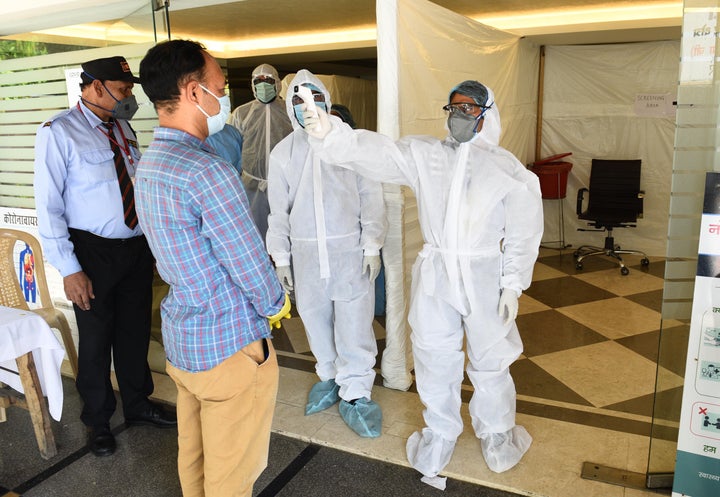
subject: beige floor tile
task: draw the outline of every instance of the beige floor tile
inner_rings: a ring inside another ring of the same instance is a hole
[[[551,309],[552,308],[540,302],[525,294],[522,294],[519,299],[519,309],[518,311],[520,315],[532,313]]]
[[[292,345],[295,352],[300,353],[309,352],[310,348],[305,330],[301,318],[297,317],[294,317],[287,320],[283,320],[283,327]]]
[[[675,388],[684,384],[684,378],[669,370],[659,365],[657,375],[657,392],[662,391],[669,390]]]
[[[662,289],[664,284],[663,279],[641,271],[632,271],[629,275],[625,276],[621,275],[616,269],[610,269],[608,270],[596,271],[585,273],[579,273],[573,276],[583,281],[621,296],[658,290]]]
[[[284,403],[304,408],[307,401],[307,396],[313,384],[318,381],[318,377],[314,374],[293,369],[281,367],[280,372],[278,392],[278,400],[282,399]],[[282,352],[279,354],[287,354]]]
[[[154,390],[151,398],[158,400],[163,403],[175,406],[177,403],[177,388],[173,380],[168,375],[152,372],[154,386]]]
[[[602,300],[558,308],[557,311],[574,320],[609,338],[614,339],[643,333],[660,329],[661,323],[661,314],[649,308],[626,299],[619,297],[615,298]]]
[[[374,320],[372,324],[376,339],[384,339],[386,336],[386,331],[384,327],[378,322]]]
[[[537,356],[530,359],[587,400],[597,407],[608,405],[653,393],[656,375],[656,364],[615,342],[610,341]]]
[[[566,276],[566,273],[557,270],[540,262],[537,262],[534,267],[532,281],[538,281],[548,279],[556,278]]]
[[[657,497],[652,491],[626,489],[620,486],[582,479],[580,475],[582,463],[587,461],[629,471],[644,472],[647,459],[649,438],[521,414],[517,415],[517,422],[527,428],[534,440],[530,450],[516,467],[502,474],[496,474],[488,469],[482,458],[479,442],[473,432],[467,406],[463,405],[462,413],[465,429],[458,441],[451,461],[442,475],[528,496],[545,497]],[[280,368],[280,383],[272,428],[274,432],[309,442],[408,467],[405,451],[407,436],[423,427],[422,406],[416,393],[398,391],[375,386],[372,397],[383,407],[383,435],[376,439],[362,439],[347,427],[334,406],[325,411],[309,416],[303,415],[307,391],[316,380],[315,374],[286,368]],[[174,383],[165,375],[153,374],[156,386],[155,399],[175,404]],[[594,355],[622,356],[623,347],[613,343],[590,346],[616,345],[617,350],[595,350]],[[666,444],[666,454],[662,456],[667,464],[673,460],[672,444]],[[561,353],[554,353],[553,363],[567,362]],[[584,369],[577,365],[568,367],[569,371]],[[594,354],[586,354],[585,360],[593,360]],[[616,377],[628,377],[624,371]],[[611,364],[609,368],[618,368]]]

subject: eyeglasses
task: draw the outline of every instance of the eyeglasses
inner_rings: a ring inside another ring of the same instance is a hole
[[[270,85],[275,85],[275,80],[273,77],[261,75],[259,76],[258,76],[253,80],[253,84],[257,84],[262,82],[272,84]]]
[[[313,100],[316,102],[325,102],[325,98],[324,94],[320,93],[317,93],[313,92]],[[292,104],[294,105],[298,105],[304,103],[304,101],[299,95],[295,94],[292,98]]]
[[[451,103],[443,106],[443,110],[451,114],[455,114],[459,113],[467,115],[475,115],[478,109],[482,109],[483,112],[491,107],[488,107],[472,103]]]

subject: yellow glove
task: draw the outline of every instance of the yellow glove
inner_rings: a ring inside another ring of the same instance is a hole
[[[280,328],[281,324],[280,322],[282,318],[288,319],[292,317],[290,313],[291,303],[288,295],[286,292],[285,296],[285,300],[283,306],[280,311],[276,314],[268,317],[268,319],[271,330],[274,328]]]

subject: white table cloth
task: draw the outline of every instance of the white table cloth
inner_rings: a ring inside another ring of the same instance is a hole
[[[28,311],[0,306],[0,382],[5,383],[20,392],[24,393],[17,370],[16,358],[32,351],[33,357],[43,393],[48,398],[49,412],[53,419],[59,421],[61,417],[63,400],[63,392],[60,369],[65,353],[64,348],[45,321],[40,316]]]

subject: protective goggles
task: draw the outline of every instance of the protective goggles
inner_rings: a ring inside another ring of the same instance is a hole
[[[324,94],[320,93],[317,93],[313,92],[313,100],[316,102],[325,102],[325,98]],[[296,93],[292,98],[292,104],[294,105],[298,105],[304,103],[303,99],[298,95]]]
[[[268,83],[272,85],[275,85],[275,80],[274,78],[270,76],[261,75],[256,77],[253,80],[253,84],[264,83]]]
[[[486,111],[492,107],[492,103],[490,106],[484,106],[473,103],[451,103],[443,106],[443,110],[452,114],[457,114],[472,115],[474,116],[478,109],[481,109],[481,115],[484,115]]]

